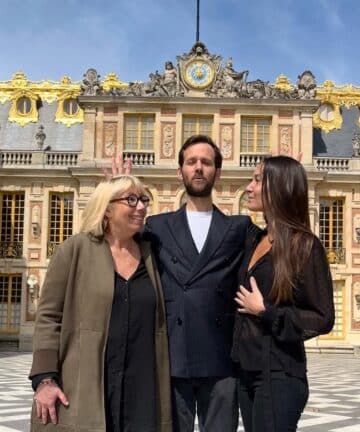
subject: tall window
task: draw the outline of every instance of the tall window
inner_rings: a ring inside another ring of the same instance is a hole
[[[320,198],[320,231],[319,235],[323,245],[327,251],[328,257],[330,263],[340,263],[345,261],[344,238],[344,198]]]
[[[12,258],[22,257],[24,226],[24,208],[25,194],[22,192],[0,192],[1,228],[0,237],[0,257],[5,258],[7,257]]]
[[[321,336],[322,339],[326,339],[330,338],[337,339],[343,339],[345,335],[345,284],[343,280],[338,281],[333,281],[333,289],[335,316],[335,322],[331,332],[326,335]]]
[[[271,122],[271,118],[264,118],[242,117],[241,122],[241,146],[240,150],[244,153],[250,153],[254,152],[259,153],[269,153],[271,148],[270,142]]]
[[[73,193],[51,193],[50,196],[49,223],[49,238],[47,255],[51,256],[56,246],[72,235],[73,227]]]
[[[207,135],[211,137],[212,136],[213,116],[184,116],[183,121],[183,142],[193,135],[198,134]]]
[[[0,274],[0,333],[18,333],[20,326],[21,304],[21,297],[22,275],[14,275]]]
[[[126,115],[124,119],[124,151],[152,151],[154,147],[154,132],[155,116],[148,114],[140,114],[136,115]]]

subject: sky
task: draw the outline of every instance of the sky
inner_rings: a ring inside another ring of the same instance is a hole
[[[176,56],[190,51],[196,37],[196,0],[0,0],[0,81],[10,80],[16,71],[23,71],[29,80],[36,81],[45,79],[58,81],[65,75],[76,81],[81,80],[88,67],[94,67],[103,78],[110,72],[115,72],[120,80],[127,82],[136,80],[147,81],[150,73],[158,69],[161,74],[168,59],[176,64]],[[360,57],[358,48],[360,37],[360,0],[200,0],[200,40],[205,43],[211,54],[221,55],[225,61],[231,55],[235,71],[250,70],[248,81],[257,79],[274,82],[280,74],[286,75],[292,83],[296,83],[297,77],[305,70],[311,70],[320,86],[327,78],[339,85],[351,83],[360,87]]]

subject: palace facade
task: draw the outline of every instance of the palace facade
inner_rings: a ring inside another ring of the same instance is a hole
[[[48,81],[32,82],[20,71],[10,80],[0,83],[0,341],[16,341],[21,349],[30,349],[36,308],[49,260],[56,246],[77,231],[83,209],[89,196],[103,176],[101,167],[110,167],[111,157],[119,154],[132,159],[134,174],[142,178],[148,187],[153,201],[149,211],[153,214],[175,210],[186,200],[183,186],[176,178],[177,154],[184,140],[193,133],[210,134],[220,147],[224,158],[221,180],[217,185],[213,196],[215,204],[226,214],[247,213],[244,197],[244,190],[251,177],[254,166],[271,152],[296,156],[300,152],[309,178],[311,222],[314,232],[319,236],[327,252],[333,278],[336,321],[333,331],[328,335],[309,341],[309,348],[323,350],[352,350],[360,344],[360,87],[336,85],[329,80],[318,86],[311,71],[304,71],[293,85],[283,74],[272,84],[260,80],[248,81],[248,71],[235,71],[230,57],[225,63],[220,56],[211,54],[203,43],[197,42],[190,51],[166,63],[162,73],[151,73],[149,81],[123,83],[112,72],[102,80],[94,69],[89,69],[81,82],[73,82],[66,76],[58,82]],[[264,223],[260,214],[250,214],[258,224]]]

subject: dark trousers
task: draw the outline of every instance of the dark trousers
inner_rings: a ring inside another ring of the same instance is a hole
[[[245,432],[292,432],[296,431],[298,422],[305,406],[307,401],[309,392],[307,380],[289,375],[282,371],[270,371],[270,389],[266,389],[262,372],[241,371],[238,383],[238,396]],[[272,419],[268,420],[271,415]]]
[[[173,432],[194,432],[195,415],[198,414],[199,428],[200,432],[236,432],[238,424],[238,405],[236,395],[236,379],[231,377],[223,378],[214,377],[206,378],[180,378],[172,377],[171,381],[172,393]]]

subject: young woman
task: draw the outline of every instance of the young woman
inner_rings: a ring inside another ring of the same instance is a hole
[[[305,171],[300,163],[290,157],[279,156],[268,158],[256,168],[251,183],[247,186],[248,208],[252,211],[263,211],[268,226],[264,231],[253,225],[248,235],[245,255],[239,270],[239,289],[235,300],[238,306],[235,322],[232,358],[237,363],[239,376],[238,385],[240,408],[246,432],[284,432],[296,431],[297,424],[308,398],[308,385],[306,375],[306,359],[303,340],[327,333],[332,329],[334,321],[333,293],[331,276],[325,252],[318,238],[311,232],[309,219],[307,178]]]

